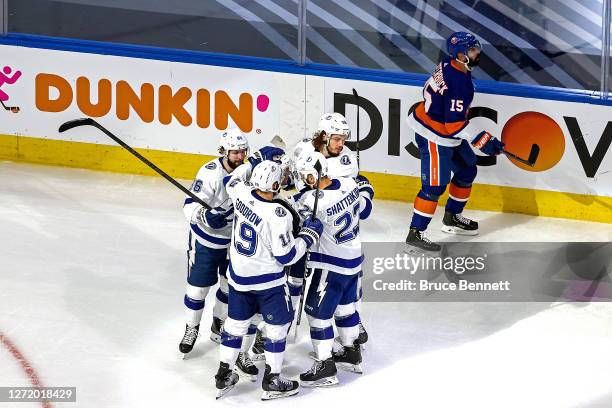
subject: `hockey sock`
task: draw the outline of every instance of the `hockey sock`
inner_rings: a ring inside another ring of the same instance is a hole
[[[227,317],[228,313],[228,292],[227,279],[221,276],[220,278],[219,287],[216,292],[216,300],[213,309],[213,316],[220,319],[220,320],[225,321]]]
[[[469,198],[471,191],[471,185],[467,187],[463,187],[459,186],[453,181],[450,185],[449,190],[449,196],[448,200],[446,204],[445,210],[453,214],[458,214],[462,213],[465,206]]]
[[[198,287],[187,284],[186,293],[184,299],[186,322],[190,327],[194,327],[200,323],[204,308],[205,302],[205,298],[209,290],[209,287]]]
[[[284,357],[284,353],[286,345],[286,339],[278,340],[272,340],[266,338],[264,345],[264,351],[266,363],[271,369],[271,373],[276,374],[281,372]]]
[[[414,204],[414,210],[412,219],[410,227],[414,227],[420,231],[426,230],[435,212],[438,203],[437,198],[440,196],[437,196],[435,202],[429,197],[421,190],[415,199]]]
[[[229,364],[229,369],[233,369],[237,358],[242,346],[243,336],[233,336],[228,333],[224,330],[222,334],[220,349],[220,361]]]
[[[350,315],[346,316],[339,316],[335,317],[335,321],[338,332],[341,342],[343,346],[352,346],[359,335],[359,315],[356,311]]]

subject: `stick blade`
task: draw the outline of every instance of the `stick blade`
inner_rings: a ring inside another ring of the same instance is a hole
[[[355,88],[352,88],[352,92],[355,98],[358,99],[359,99],[358,93],[357,92]]]
[[[88,125],[93,125],[94,121],[90,118],[82,118],[73,120],[63,123],[59,128],[59,132],[61,133],[74,128],[76,127]]]
[[[270,142],[273,146],[280,148],[284,150],[286,149],[286,144],[284,140],[278,135],[274,135]]]
[[[533,167],[535,163],[536,162],[540,152],[540,148],[537,144],[533,144],[528,158],[528,164]]]

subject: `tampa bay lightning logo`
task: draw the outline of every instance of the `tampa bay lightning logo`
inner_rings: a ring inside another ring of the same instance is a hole
[[[205,166],[206,169],[213,170],[216,168],[216,161],[215,163],[214,161],[210,163]]]
[[[343,155],[340,160],[341,164],[346,165],[350,165],[351,163],[351,161],[348,155]]]
[[[318,193],[318,197],[319,199],[323,198],[324,194],[325,193],[321,190],[320,189]]]
[[[275,214],[279,217],[283,217],[287,215],[287,211],[284,209],[280,207],[277,207],[275,210]]]
[[[229,185],[230,188],[236,186],[238,184],[239,180],[237,179],[236,179],[232,181]]]

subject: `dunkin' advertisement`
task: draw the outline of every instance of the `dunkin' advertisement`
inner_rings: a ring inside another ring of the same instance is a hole
[[[126,142],[138,147],[169,151],[209,154],[216,154],[220,131],[237,126],[258,145],[259,140],[279,133],[279,77],[266,72],[182,63],[9,46],[0,46],[0,71],[0,99],[5,107],[17,114],[3,117],[2,133],[45,138],[107,144],[114,143],[90,128],[64,135],[57,132],[59,125],[66,121],[82,117],[92,117],[124,137]]]

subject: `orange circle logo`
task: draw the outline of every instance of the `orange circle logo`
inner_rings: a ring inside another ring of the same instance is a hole
[[[561,159],[564,153],[565,147],[565,138],[562,129],[553,119],[546,115],[538,112],[529,111],[517,114],[507,121],[502,131],[501,138],[506,150],[520,157],[528,157],[533,144],[537,144],[540,148],[540,153],[533,168],[508,157],[517,167],[529,171],[538,172],[548,170],[557,164]]]

